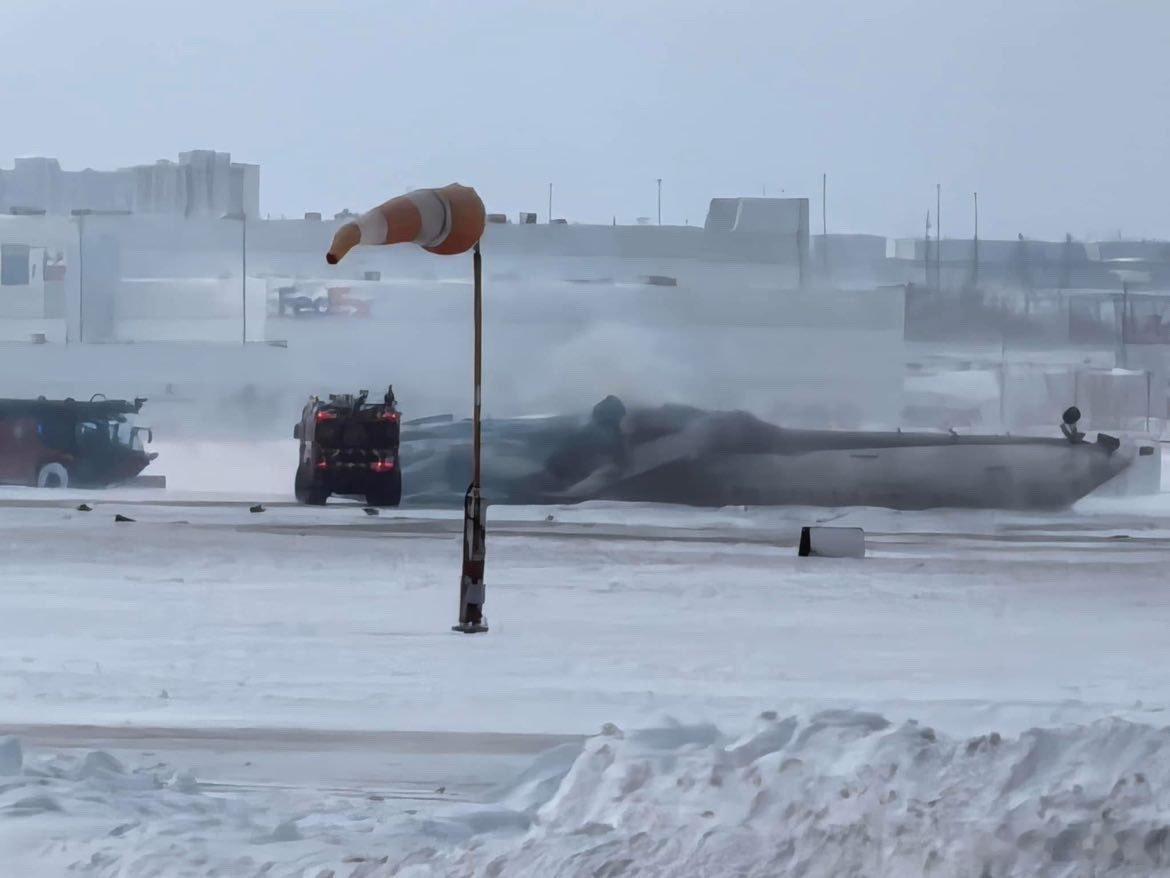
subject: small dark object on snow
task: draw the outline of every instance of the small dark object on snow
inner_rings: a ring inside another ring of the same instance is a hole
[[[87,512],[92,511],[92,507],[85,503],[82,503],[77,507],[77,511]]]
[[[368,506],[363,508],[366,515],[371,516],[377,516],[380,514],[379,509],[375,507]]]
[[[248,508],[251,513],[262,513],[266,511],[265,507],[261,504],[256,504]]]
[[[116,523],[130,522],[134,522],[135,520],[121,514],[116,514],[114,519]]]

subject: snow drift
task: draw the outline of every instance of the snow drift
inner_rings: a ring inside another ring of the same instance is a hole
[[[937,875],[1012,876],[1148,875],[1170,867],[1170,730],[1113,719],[1059,729],[1033,729],[1011,739],[993,733],[967,739],[950,738],[911,721],[896,726],[877,714],[833,710],[806,717],[762,715],[751,733],[731,739],[711,725],[672,725],[625,733],[611,725],[579,746],[566,745],[543,756],[489,804],[453,806],[412,817],[376,811],[390,806],[359,798],[325,804],[315,813],[258,813],[255,804],[227,803],[183,776],[163,779],[127,770],[100,753],[54,770],[32,769],[7,747],[6,772],[23,773],[26,785],[9,778],[0,806],[6,824],[18,820],[66,820],[68,812],[84,809],[97,833],[88,845],[72,835],[68,861],[81,874],[138,875],[157,874],[395,876],[616,875],[855,876]]]
[[[523,839],[491,857],[474,847],[445,865],[445,874],[642,875],[830,876],[971,875],[999,876],[1148,875],[1170,865],[1170,731],[1113,719],[1065,729],[1034,729],[1010,740],[991,734],[964,740],[947,738],[913,722],[895,726],[877,714],[830,710],[805,719],[764,715],[751,735],[725,741],[712,726],[676,727],[623,734],[615,729],[591,740],[547,799],[532,806],[533,827]]]

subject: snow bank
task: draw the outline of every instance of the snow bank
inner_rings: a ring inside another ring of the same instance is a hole
[[[879,714],[834,709],[804,717],[763,714],[750,733],[730,739],[713,726],[672,724],[626,733],[611,725],[582,745],[565,745],[542,756],[487,805],[446,805],[425,813],[375,797],[319,798],[316,807],[298,806],[290,815],[274,802],[234,799],[158,769],[130,770],[105,754],[24,766],[23,780],[0,791],[0,833],[17,818],[59,828],[58,840],[44,848],[54,866],[97,875],[185,874],[428,878],[432,876],[578,875],[835,876],[969,875],[1012,876],[1149,875],[1170,867],[1170,730],[1110,718],[1088,725],[1031,730],[1011,739],[994,733],[968,739],[950,738],[911,721],[896,726]]]
[[[1112,720],[1063,729],[1034,729],[1010,740],[995,734],[964,740],[948,738],[912,722],[894,726],[878,714],[830,710],[805,719],[764,715],[751,735],[726,741],[710,726],[678,726],[624,735],[616,729],[592,739],[545,801],[531,803],[533,828],[501,849],[491,844],[470,847],[444,863],[440,874],[576,876],[629,874],[770,876],[989,875],[996,876],[1146,875],[1170,865],[1170,730]],[[434,875],[434,862],[404,875]]]

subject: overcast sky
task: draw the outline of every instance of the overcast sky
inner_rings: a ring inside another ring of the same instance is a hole
[[[189,148],[214,148],[261,165],[261,209],[274,215],[364,207],[407,188],[458,181],[477,186],[493,211],[547,210],[547,183],[554,183],[554,213],[576,221],[625,222],[655,214],[655,178],[663,177],[663,221],[701,223],[712,195],[810,195],[814,227],[820,228],[819,175],[829,173],[829,230],[916,235],[940,181],[944,235],[971,234],[971,192],[978,189],[985,236],[1170,236],[1170,0],[827,0],[736,2],[732,0],[414,0],[190,0],[1,0],[0,165],[9,166],[14,155],[56,155],[67,169],[108,168],[169,157]]]

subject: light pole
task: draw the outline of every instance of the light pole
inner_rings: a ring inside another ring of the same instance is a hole
[[[657,223],[660,227],[662,223],[662,214],[661,210],[662,202],[662,178],[657,178]]]
[[[247,215],[242,211],[225,214],[223,218],[239,221],[241,225],[241,299],[242,321],[242,344],[247,345],[247,314],[246,307],[247,261],[246,257],[247,251]]]
[[[551,224],[552,222],[553,194],[553,185],[550,181],[548,185],[548,223]]]

